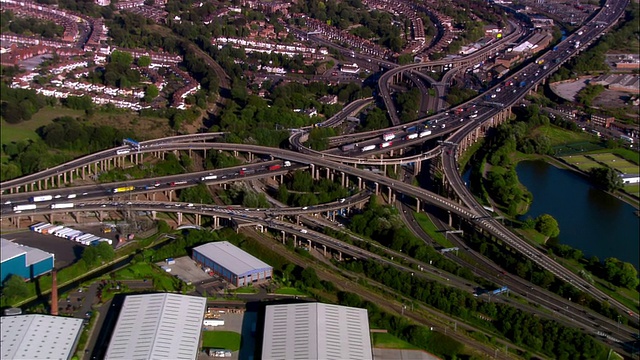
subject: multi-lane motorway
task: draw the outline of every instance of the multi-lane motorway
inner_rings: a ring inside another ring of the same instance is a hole
[[[519,251],[531,260],[560,278],[599,299],[607,300],[612,306],[620,310],[627,316],[629,309],[597,289],[588,285],[580,277],[564,268],[529,244],[516,236],[498,222],[490,218],[488,213],[477,203],[461,181],[457,169],[455,146],[447,145],[446,151],[436,150],[434,154],[443,153],[446,179],[451,183],[461,202],[452,201],[419,188],[338,162],[361,163],[353,160],[354,153],[334,155],[307,151],[301,141],[303,131],[292,142],[295,149],[304,153],[249,145],[214,143],[205,142],[221,134],[200,134],[154,140],[141,143],[140,152],[151,152],[181,150],[215,149],[265,154],[293,162],[290,168],[281,168],[271,173],[266,170],[270,164],[283,163],[279,161],[268,162],[212,172],[180,175],[158,179],[136,180],[127,183],[136,188],[134,193],[164,190],[168,191],[183,186],[193,185],[202,176],[213,174],[220,177],[211,183],[253,178],[268,175],[278,175],[304,164],[328,168],[390,188],[397,192],[429,203],[474,222],[477,226]],[[578,31],[559,44],[555,51],[548,51],[539,57],[543,62],[527,65],[480,97],[464,105],[465,113],[454,111],[430,117],[429,121],[439,121],[430,125],[434,134],[457,130],[446,142],[450,144],[460,143],[471,131],[482,125],[503,108],[512,106],[561,64],[575,54],[609,27],[621,16],[627,2],[623,0],[609,0],[604,8]],[[115,149],[108,149],[44,171],[0,184],[2,190],[30,184],[49,177],[116,156]],[[57,201],[74,194],[73,202],[79,202],[78,195],[88,199],[104,197],[117,183],[83,188],[77,187],[56,189],[50,192],[60,196]],[[242,217],[246,220],[267,222],[267,226],[285,231],[301,231],[299,227],[273,219],[265,219],[264,215],[254,211],[249,214],[235,213],[231,216]],[[403,67],[396,67],[388,71],[381,77],[380,96],[386,101],[391,99],[387,90],[392,76],[403,71],[412,71],[427,65],[413,64]],[[1,217],[14,216],[12,205],[28,202],[29,192],[3,196],[3,203]],[[344,253],[353,256],[364,256],[363,250],[336,243],[330,243],[338,248],[344,248]],[[167,208],[148,203],[142,204],[129,201],[136,209],[162,211]],[[394,128],[382,130],[372,135],[377,136],[390,131],[398,132],[401,139],[408,135],[403,132],[402,125],[398,124]],[[182,209],[186,212],[195,211],[214,212],[229,215],[220,209],[206,208],[194,209],[185,205]],[[349,105],[339,116],[343,117],[353,109],[366,105],[369,99],[365,99],[358,103]],[[477,52],[472,59],[459,60],[459,65],[464,66],[474,59],[479,59],[489,53]],[[515,31],[506,37],[508,42],[523,35],[515,25]],[[114,204],[100,203],[96,210],[110,209]],[[414,143],[408,142],[398,142],[395,147],[405,147]],[[85,201],[85,207],[93,209],[96,204]],[[542,297],[548,295],[541,291],[537,301],[543,302]],[[431,66],[443,65],[451,61],[432,63]],[[360,141],[361,137],[348,137],[352,141]],[[426,119],[421,119],[413,124],[423,123]],[[572,316],[586,317],[574,312]],[[324,241],[338,241],[327,237]],[[313,234],[320,239],[322,234]],[[617,334],[622,340],[624,334]],[[638,321],[628,316],[632,322]],[[340,121],[338,116],[333,121]],[[327,126],[336,125],[331,122]]]

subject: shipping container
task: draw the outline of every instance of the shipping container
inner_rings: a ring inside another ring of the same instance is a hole
[[[389,141],[395,138],[395,134],[393,133],[385,133],[384,135],[383,133],[382,139],[385,141]]]
[[[35,228],[48,224],[49,223],[44,222],[40,222],[35,224],[28,227],[32,230],[35,230]]]
[[[270,171],[274,171],[279,169],[283,166],[279,165],[271,165],[273,166],[269,166],[268,169]]]
[[[52,234],[56,231],[62,228],[63,228],[63,226],[57,225],[52,227],[51,227],[44,229],[43,229],[42,233],[45,234]]]
[[[208,176],[201,177],[201,181],[204,181],[213,180],[217,179],[217,175],[206,175]]]
[[[421,132],[419,135],[420,138],[427,136],[431,134],[431,130],[428,130]]]
[[[361,151],[364,152],[369,151],[375,149],[375,145],[367,145],[369,146],[364,146]]]
[[[130,153],[130,149],[119,149],[121,150],[117,150],[116,153],[118,155],[122,155]]]
[[[41,232],[42,228],[52,225],[49,223],[45,223],[47,222],[40,224],[39,224],[33,227],[32,230],[36,232]]]
[[[101,238],[100,240],[101,242],[105,242],[109,244],[110,245],[112,245],[112,240],[107,238]]]
[[[392,142],[390,141],[386,141],[388,142],[384,142],[380,144],[380,148],[384,148],[388,147],[392,145]]]
[[[121,187],[115,188],[111,191],[114,193],[120,193],[125,192],[132,191],[136,188],[133,186],[128,186],[124,187]]]
[[[420,134],[414,133],[410,134],[405,137],[405,140],[410,140],[418,138],[418,135]]]
[[[47,229],[49,229],[54,227],[57,225],[50,224],[45,226],[44,226],[38,230],[39,233],[46,234]]]

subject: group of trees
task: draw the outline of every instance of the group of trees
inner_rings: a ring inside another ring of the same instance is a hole
[[[30,120],[33,115],[44,106],[55,104],[55,99],[49,99],[42,95],[38,95],[35,91],[26,89],[15,89],[11,88],[4,82],[0,82],[0,115],[7,123],[16,124],[26,120]]]
[[[50,124],[38,129],[38,133],[47,145],[52,148],[77,151],[82,152],[92,152],[119,145],[123,138],[133,137],[130,132],[108,126],[87,125],[79,120],[68,116],[53,119]]]
[[[606,191],[613,191],[621,189],[623,187],[623,183],[620,177],[618,172],[614,169],[609,167],[593,167],[588,170],[587,173],[589,177],[593,184],[602,189]]]
[[[285,183],[279,187],[276,196],[279,201],[294,206],[310,206],[333,201],[349,196],[349,191],[341,186],[338,182],[334,182],[328,179],[320,179],[315,182],[308,171],[296,171],[289,177],[285,177]]]
[[[562,358],[595,359],[607,359],[608,350],[605,346],[598,343],[591,337],[577,329],[566,327],[553,320],[544,320],[537,316],[518,309],[507,304],[482,301],[473,297],[467,292],[453,287],[449,287],[426,279],[371,260],[357,260],[363,267],[347,267],[396,290],[400,293],[436,308],[452,316],[457,317],[477,326],[499,334],[507,338],[515,344],[547,355]]]
[[[64,27],[59,25],[52,21],[45,20],[29,17],[16,17],[12,11],[2,11],[0,14],[0,31],[4,32],[8,31],[17,34],[34,35],[46,38],[52,38],[61,37],[64,32]]]
[[[527,279],[534,284],[553,292],[565,298],[570,298],[573,302],[590,308],[611,319],[617,319],[618,311],[611,307],[607,303],[592,297],[588,294],[581,291],[572,285],[557,278],[551,273],[543,269],[521,254],[513,250],[505,250],[504,246],[494,242],[490,242],[485,238],[478,234],[472,233],[470,228],[471,235],[467,238],[469,245],[504,269],[518,276],[523,279]],[[556,240],[552,239],[548,242],[550,250],[558,254],[562,253],[555,248]],[[582,257],[581,253],[571,252],[563,250],[565,255],[572,254]],[[533,224],[528,226],[535,226],[536,222],[533,218],[527,221]]]
[[[271,206],[264,193],[258,193],[243,183],[235,182],[224,193],[220,194],[220,198],[226,204],[240,204],[245,207],[250,208],[269,208]]]
[[[301,1],[293,5],[289,12],[298,12],[306,14],[316,19],[343,30],[350,28],[351,33],[366,39],[374,39],[381,45],[383,45],[398,53],[406,43],[407,35],[410,37],[411,25],[400,16],[395,16],[387,12],[375,10],[371,11],[367,8],[358,0],[350,1],[336,2],[332,1],[319,3],[314,1]],[[429,35],[433,35],[435,31],[425,27],[425,31],[429,32]]]
[[[403,122],[409,122],[413,121],[417,119],[420,113],[420,107],[421,103],[422,95],[417,87],[412,87],[409,91],[398,93],[396,96],[396,101],[400,115],[400,120]]]
[[[436,355],[441,356],[446,359],[456,359],[456,356],[463,351],[464,347],[461,343],[453,339],[438,331],[432,331],[428,328],[424,326],[415,324],[411,322],[406,318],[384,312],[378,305],[362,299],[359,295],[353,293],[342,291],[338,291],[338,301],[340,305],[363,308],[367,309],[370,327],[373,328],[388,329],[389,333],[421,349],[424,349]]]
[[[603,92],[605,91],[605,87],[602,85],[589,85],[584,88],[580,90],[576,96],[576,100],[589,108],[591,106],[594,99]]]

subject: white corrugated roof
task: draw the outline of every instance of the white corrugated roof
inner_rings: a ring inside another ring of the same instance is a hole
[[[1,262],[7,261],[24,253],[28,250],[21,246],[3,238],[0,238],[0,242]]]
[[[15,243],[6,239],[0,238],[1,242],[2,262],[9,260],[23,253],[26,253],[26,266],[28,266],[53,256],[53,254],[45,252],[45,251],[35,248]]]
[[[206,302],[207,298],[167,293],[132,295],[126,297],[110,342],[105,359],[125,359],[129,360],[142,359],[195,359],[199,350],[199,341],[201,333]]]
[[[82,328],[83,319],[35,314],[7,316],[0,317],[0,328],[1,338],[0,342],[1,354],[1,359],[68,359],[72,356],[75,349],[76,342]]]
[[[355,308],[329,304],[315,303],[300,303],[302,304],[272,305],[266,307],[265,326],[263,340],[262,358],[271,360],[308,359],[344,359],[365,360],[372,359],[371,343],[367,313],[366,309]]]
[[[239,276],[249,273],[255,270],[271,268],[272,267],[257,258],[226,241],[219,242],[214,242],[203,244],[193,249],[230,271]]]

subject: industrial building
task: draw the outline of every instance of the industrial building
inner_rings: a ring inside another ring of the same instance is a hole
[[[266,306],[262,353],[262,359],[351,359],[364,360],[373,359],[368,318],[366,309],[355,308],[329,304],[317,303],[299,303],[298,304],[272,305]]]
[[[192,258],[206,270],[219,275],[231,284],[235,286],[240,287],[253,283],[262,282],[271,279],[273,268],[267,264],[237,247],[226,241],[221,241],[204,244],[193,249],[193,253]]]
[[[42,250],[18,244],[0,237],[0,251],[1,255],[0,268],[0,282],[4,282],[10,275],[15,274],[20,276],[28,280],[33,279],[52,270],[54,266],[54,254],[48,253]]]
[[[64,317],[36,314],[8,316],[0,317],[0,330],[1,338],[0,342],[1,354],[0,359],[69,359],[73,356],[82,328],[83,320],[78,318]]]
[[[132,295],[126,296],[108,347],[105,359],[196,359],[199,349],[199,344],[207,298],[168,293],[158,293],[156,294]]]

